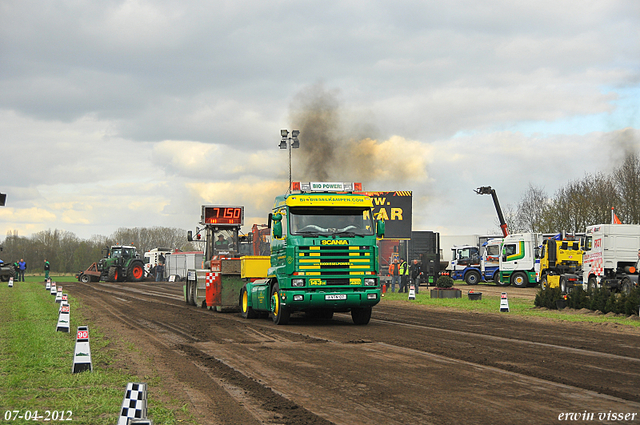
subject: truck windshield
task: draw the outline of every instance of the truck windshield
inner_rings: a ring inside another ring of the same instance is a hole
[[[291,235],[337,235],[349,237],[373,235],[373,227],[370,210],[361,208],[327,207],[316,207],[314,208],[290,208],[289,214],[290,216],[289,222]]]

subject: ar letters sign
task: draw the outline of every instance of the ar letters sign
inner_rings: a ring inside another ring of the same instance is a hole
[[[385,222],[385,234],[384,239],[410,239],[412,228],[412,191],[394,191],[390,192],[359,192],[372,198],[373,204],[374,219],[383,219]]]

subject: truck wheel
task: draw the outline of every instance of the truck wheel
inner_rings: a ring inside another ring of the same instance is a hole
[[[138,261],[133,261],[130,265],[127,272],[127,276],[128,280],[135,282],[140,282],[144,277],[144,266],[142,262]]]
[[[352,318],[355,325],[367,325],[370,320],[372,311],[372,307],[368,306],[370,307],[352,308],[351,312]]]
[[[89,275],[83,274],[82,276],[81,274],[80,281],[83,283],[89,283],[91,281],[91,277]]]
[[[542,291],[548,289],[548,284],[547,275],[545,274],[541,279],[540,286]]]
[[[281,294],[280,289],[278,283],[275,283],[272,290],[271,303],[271,313],[273,322],[277,325],[284,325],[288,324],[290,316],[290,312],[289,308],[281,305],[280,298]]]
[[[500,273],[498,270],[494,272],[492,281],[497,285],[499,285],[501,284],[500,279]]]
[[[241,314],[243,318],[249,319],[253,319],[257,317],[257,315],[253,308],[249,306],[248,297],[248,293],[246,289],[246,284],[241,291],[240,298]]]
[[[115,266],[111,266],[108,271],[107,281],[112,282],[117,282],[119,277],[119,275],[118,268]]]
[[[561,292],[561,294],[567,294],[567,289],[566,278],[563,276],[560,277],[559,285]]]
[[[590,291],[595,290],[597,287],[597,280],[595,276],[590,276],[588,279],[587,286],[587,290]]]
[[[523,288],[528,286],[529,282],[526,274],[522,272],[517,272],[512,275],[511,282],[513,285],[519,288]]]
[[[632,286],[633,286],[631,281],[628,277],[624,277],[621,282],[621,292],[627,295],[631,294]]]
[[[481,279],[481,278],[480,274],[476,271],[469,271],[465,276],[465,280],[468,286],[469,285],[477,285]]]

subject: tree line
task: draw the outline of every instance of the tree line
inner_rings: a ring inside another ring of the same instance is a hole
[[[609,174],[600,172],[592,174],[588,173],[582,178],[568,183],[557,190],[553,196],[549,196],[544,189],[530,184],[524,194],[515,211],[509,210],[504,214],[511,233],[527,232],[550,233],[565,231],[569,233],[583,233],[588,225],[612,223],[612,209],[623,224],[640,224],[640,158],[637,153],[628,151],[620,165]]]
[[[178,228],[156,227],[149,228],[120,228],[108,237],[96,235],[87,240],[79,238],[72,232],[61,230],[47,230],[35,233],[29,237],[20,237],[16,231],[9,231],[2,245],[0,259],[7,263],[11,263],[24,259],[28,266],[27,273],[43,271],[44,261],[48,260],[51,265],[51,271],[59,273],[71,273],[83,270],[103,257],[103,248],[118,244],[135,246],[141,258],[146,251],[158,247],[191,251],[201,249],[193,243],[187,242],[186,231]]]

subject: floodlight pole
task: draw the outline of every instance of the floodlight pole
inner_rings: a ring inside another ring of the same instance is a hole
[[[288,191],[292,190],[291,189],[292,181],[292,148],[299,148],[299,143],[298,136],[300,132],[297,130],[293,130],[291,133],[291,137],[289,137],[289,131],[285,129],[281,129],[281,136],[282,138],[279,146],[281,150],[282,149],[288,149],[289,163],[289,184]]]

